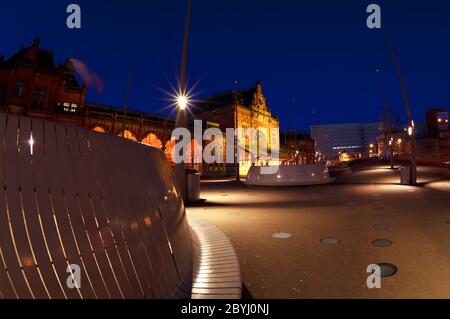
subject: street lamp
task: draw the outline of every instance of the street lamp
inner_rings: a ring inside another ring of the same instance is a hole
[[[188,8],[187,12],[183,45],[182,57],[180,74],[179,91],[176,98],[177,106],[177,115],[176,119],[175,128],[186,128],[187,124],[186,111],[187,106],[188,108],[189,100],[186,94],[187,90],[187,61],[189,38],[190,23],[192,7],[192,0],[188,0]],[[181,163],[175,165],[175,178],[179,186],[182,198],[186,200],[186,177],[185,164],[182,160]],[[183,148],[180,154],[184,160]]]
[[[410,184],[414,186],[417,182],[417,152],[416,139],[413,128],[414,128],[414,120],[413,122],[411,107],[405,81],[397,57],[396,52],[386,33],[383,29],[383,34],[392,58],[398,78],[399,78],[403,98],[405,105],[407,115],[408,119],[408,133],[410,137],[411,155],[410,166]]]
[[[408,127],[408,135],[411,136],[412,136],[413,132],[414,131],[412,126]]]
[[[187,96],[183,94],[181,94],[177,96],[177,104],[180,110],[184,111],[188,106],[189,104],[189,100]]]

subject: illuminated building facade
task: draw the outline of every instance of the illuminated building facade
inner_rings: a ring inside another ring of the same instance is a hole
[[[263,135],[268,144],[279,148],[279,121],[277,117],[273,116],[267,105],[260,82],[257,82],[256,86],[248,90],[241,91],[235,90],[226,92],[206,98],[199,102],[193,111],[196,118],[216,124],[225,134],[226,128],[238,128],[245,130],[252,128],[260,135]],[[247,156],[239,161],[239,171],[241,176],[245,176],[252,164],[250,152],[250,137],[244,133],[244,138],[238,141],[239,148],[243,149]],[[236,169],[237,164],[225,164],[220,168],[227,174]],[[262,165],[273,164],[265,159],[257,157],[255,161],[255,165]],[[271,134],[271,129],[277,129],[276,132]],[[223,156],[226,156],[225,151]]]

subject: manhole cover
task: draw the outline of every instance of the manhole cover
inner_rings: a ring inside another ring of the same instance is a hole
[[[395,265],[388,263],[378,263],[378,264],[380,267],[381,273],[381,277],[389,277],[394,275],[397,273],[398,269]]]
[[[374,228],[378,230],[387,230],[389,227],[389,225],[385,224],[378,224],[374,225]]]
[[[340,243],[340,240],[336,238],[330,237],[325,237],[320,240],[321,243],[327,245],[336,245]]]
[[[373,241],[372,240],[372,244],[377,247],[387,247],[392,245],[394,243],[390,240],[386,239],[377,239]]]
[[[278,239],[288,239],[292,237],[292,234],[285,232],[277,232],[273,233],[272,237]]]

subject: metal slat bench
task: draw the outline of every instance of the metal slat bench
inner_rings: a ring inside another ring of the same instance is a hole
[[[227,238],[215,227],[199,219],[191,218],[189,225],[182,200],[175,186],[173,175],[161,150],[107,134],[92,132],[86,129],[39,119],[0,112],[0,298],[40,299],[171,298],[239,298],[241,289],[239,266],[233,249]],[[67,283],[75,277],[68,273],[74,265],[79,267],[81,286],[72,287]]]

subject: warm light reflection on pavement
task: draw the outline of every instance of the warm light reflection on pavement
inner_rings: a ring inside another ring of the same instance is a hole
[[[399,185],[399,171],[380,166],[358,171],[338,178],[335,184],[318,186],[277,188],[259,187],[246,187],[233,182],[202,183],[202,198],[208,199],[204,206],[188,208],[188,214],[202,216],[223,230],[235,247],[240,261],[244,283],[254,298],[338,298],[355,297],[370,298],[393,297],[450,297],[450,228],[446,221],[450,219],[450,181],[444,181],[424,170],[419,170],[419,182],[428,184],[424,187]],[[398,273],[382,280],[382,289],[371,290],[365,287],[367,265],[380,262],[394,263],[398,268]],[[378,239],[387,239],[393,244],[386,247],[375,247],[372,242]],[[340,242],[336,245],[324,245],[319,240],[329,237],[337,238]],[[292,235],[282,239],[272,234],[285,233]]]

